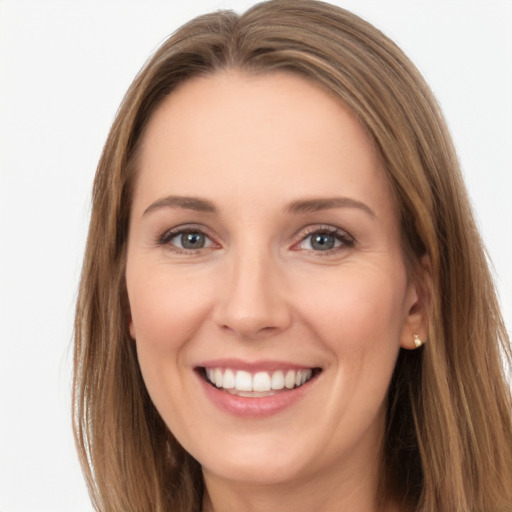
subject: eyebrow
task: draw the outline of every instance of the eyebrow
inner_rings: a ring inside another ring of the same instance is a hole
[[[330,198],[314,198],[310,199],[293,201],[287,204],[285,208],[286,212],[294,214],[303,214],[335,208],[355,208],[360,209],[372,217],[375,217],[373,210],[365,204],[355,199],[344,197],[334,197]],[[178,208],[209,213],[216,213],[217,209],[213,203],[205,199],[195,197],[181,196],[167,196],[156,201],[144,210],[143,216],[163,208]]]
[[[210,213],[216,213],[217,210],[213,203],[205,199],[195,197],[179,196],[170,196],[159,199],[146,208],[143,214],[143,216],[147,215],[152,212],[163,208],[178,208]]]
[[[371,208],[364,203],[354,199],[346,197],[333,197],[331,198],[315,198],[311,199],[294,201],[288,204],[285,209],[288,213],[302,214],[320,211],[335,208],[355,208],[360,209],[372,217],[375,217],[375,214]]]

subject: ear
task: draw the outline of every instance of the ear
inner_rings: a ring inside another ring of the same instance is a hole
[[[136,340],[136,337],[134,323],[132,318],[130,314],[129,323],[129,331],[130,335],[133,340]]]
[[[411,350],[417,348],[427,341],[432,288],[432,283],[430,259],[426,254],[419,261],[411,275],[408,287],[406,301],[406,314],[403,325],[401,334],[400,345],[402,348]]]
[[[136,335],[135,328],[131,311],[130,303],[129,302],[127,293],[125,290],[125,293],[123,303],[123,308],[124,318],[126,322],[127,320],[129,330],[129,334],[133,341],[136,339]]]
[[[131,312],[131,308],[129,299],[128,295],[126,277],[126,263],[123,263],[123,269],[122,271],[124,275],[123,281],[122,296],[123,320],[128,322],[129,332],[130,337],[134,340],[136,339],[135,330],[134,324]],[[125,256],[126,259],[126,253]]]

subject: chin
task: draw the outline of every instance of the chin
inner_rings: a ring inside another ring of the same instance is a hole
[[[222,461],[213,462],[209,464],[202,465],[203,471],[207,474],[213,475],[229,481],[258,486],[265,486],[280,485],[292,482],[299,479],[304,472],[305,468],[305,463],[304,458],[295,456],[288,457],[281,454],[270,453],[266,454],[260,453],[251,457],[250,454],[232,454],[232,456],[224,457]]]

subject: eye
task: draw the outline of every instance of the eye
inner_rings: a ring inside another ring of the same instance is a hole
[[[210,241],[203,233],[197,232],[185,232],[187,233],[182,233],[175,236],[170,240],[170,243],[184,249],[200,249],[205,247]]]
[[[354,246],[354,241],[352,237],[345,232],[334,227],[323,227],[315,229],[302,238],[299,244],[299,248],[307,251],[324,252],[334,252],[335,250]]]
[[[307,237],[302,241],[301,246],[304,249],[324,251],[332,249],[336,246],[340,246],[340,243],[332,233],[317,232]]]
[[[212,240],[203,232],[197,229],[191,228],[179,228],[165,232],[158,240],[159,245],[163,245],[170,246],[172,249],[180,251],[193,251],[211,247],[213,244]]]

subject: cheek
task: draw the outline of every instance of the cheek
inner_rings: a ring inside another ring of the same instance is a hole
[[[129,280],[129,272],[127,278],[128,295],[130,304],[132,333],[138,344],[150,346],[154,351],[163,352],[176,350],[187,340],[192,338],[202,319],[207,313],[209,306],[208,295],[205,290],[195,286],[189,280],[179,276],[170,276],[164,271],[152,273],[133,273],[134,278]]]
[[[367,271],[369,272],[353,272],[343,280],[344,285],[334,288],[322,304],[323,318],[321,325],[325,326],[323,339],[334,356],[337,367],[337,383],[348,408],[364,422],[371,422],[384,403],[389,384],[394,368],[400,345],[400,336],[404,318],[404,301],[406,286],[405,270],[389,273]]]
[[[310,286],[301,291],[304,316],[308,317],[310,323],[323,333],[322,338],[332,344],[334,350],[343,348],[350,352],[391,345],[398,347],[401,329],[404,319],[404,302],[406,283],[405,272],[398,268],[394,272],[384,273],[380,267],[374,271],[371,267],[361,270],[348,268],[337,275],[333,274],[329,279],[322,283],[318,283],[313,290]]]
[[[404,319],[404,300],[406,285],[405,270],[397,269],[393,272],[385,273],[370,268],[350,269],[325,283],[321,293],[316,292],[302,293],[308,305],[302,310],[317,338],[331,354],[331,360],[336,371],[336,382],[333,389],[340,389],[337,397],[332,397],[331,407],[349,410],[356,416],[360,414],[362,423],[371,421],[384,402],[399,350],[401,329]]]
[[[208,313],[210,301],[205,290],[191,284],[190,279],[186,279],[183,275],[172,274],[165,265],[147,266],[137,266],[133,263],[127,266],[127,287],[131,313],[131,334],[135,340],[139,364],[148,391],[156,407],[165,418],[167,408],[178,409],[183,406],[179,399],[184,394],[182,377],[186,367],[184,360],[186,350]],[[173,393],[167,393],[166,390],[173,390]]]
[[[183,363],[186,350],[208,312],[210,302],[205,290],[191,285],[190,280],[178,275],[171,276],[169,270],[164,267],[157,267],[150,272],[143,268],[138,269],[133,266],[127,268],[127,285],[131,314],[132,334],[135,340],[140,368],[148,391],[155,406],[170,428],[179,431],[185,427],[180,426],[181,416],[179,412],[184,410],[187,405],[182,398],[187,395],[182,374],[189,368]]]

